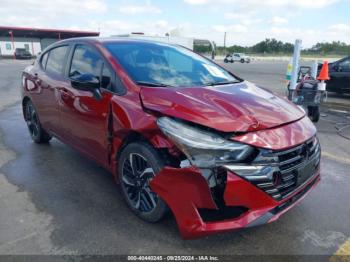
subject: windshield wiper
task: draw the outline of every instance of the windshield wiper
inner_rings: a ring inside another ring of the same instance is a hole
[[[149,82],[145,81],[136,81],[137,84],[140,85],[152,87],[172,87],[172,86],[160,83]]]
[[[210,82],[203,84],[206,86],[210,86],[223,85],[230,84],[239,83],[239,81],[237,80],[233,80],[235,81],[231,81],[215,82]]]

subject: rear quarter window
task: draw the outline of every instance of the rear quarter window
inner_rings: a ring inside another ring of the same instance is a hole
[[[67,60],[67,55],[69,48],[68,46],[62,46],[51,49],[49,52],[46,65],[46,71],[50,72],[51,73],[63,75],[63,70]]]

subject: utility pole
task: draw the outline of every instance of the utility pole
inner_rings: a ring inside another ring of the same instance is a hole
[[[226,55],[226,32],[224,32],[224,55]]]

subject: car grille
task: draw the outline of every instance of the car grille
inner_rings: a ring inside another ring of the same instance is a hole
[[[315,179],[312,181],[300,191],[292,197],[290,198],[286,201],[276,207],[272,210],[268,211],[274,214],[277,214],[284,210],[297,201],[302,197],[316,184],[317,180],[318,179]]]
[[[294,192],[301,186],[314,176],[320,162],[320,146],[317,138],[316,137],[294,148],[282,151],[270,151],[264,156],[276,159],[278,163],[269,176],[263,176],[262,179],[249,180],[254,184],[276,200],[280,200],[286,198]]]

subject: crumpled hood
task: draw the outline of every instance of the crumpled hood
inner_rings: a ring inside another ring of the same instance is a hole
[[[189,121],[221,131],[226,132],[242,132],[253,131],[271,128],[299,120],[305,115],[304,111],[299,108],[287,100],[276,95],[251,83],[245,81],[240,83],[220,86],[172,88],[154,87],[145,87],[141,88],[141,99],[144,107],[161,113],[170,116]]]

